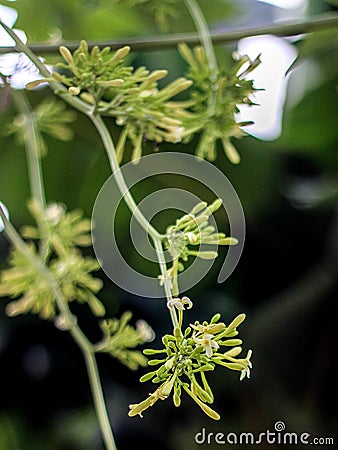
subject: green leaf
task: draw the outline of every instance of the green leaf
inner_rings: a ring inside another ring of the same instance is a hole
[[[296,68],[307,59],[312,58],[320,57],[324,55],[332,54],[333,56],[336,52],[337,48],[338,30],[336,29],[329,30],[319,31],[315,33],[309,34],[296,44],[296,46],[298,49],[298,54],[297,58],[293,62],[287,71],[287,74]]]

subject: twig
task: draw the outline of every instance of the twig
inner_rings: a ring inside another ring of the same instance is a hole
[[[292,36],[337,28],[338,26],[338,14],[327,13],[318,15],[303,21],[286,21],[273,25],[269,25],[258,27],[241,28],[234,30],[223,32],[210,32],[211,37],[214,45],[224,44],[234,42],[247,37],[270,34],[277,36]],[[130,45],[133,51],[150,51],[170,49],[176,48],[179,43],[184,42],[191,45],[195,45],[199,43],[200,39],[197,33],[181,33],[179,34],[164,34],[159,36],[141,37],[134,37],[102,41],[92,41],[88,42],[89,50],[96,45],[100,47],[110,46],[113,50],[127,45]],[[79,41],[63,41],[58,44],[42,43],[33,43],[29,45],[30,49],[35,53],[44,55],[57,53],[60,45],[65,45],[71,52],[79,47]],[[14,47],[0,47],[0,55],[14,51]]]

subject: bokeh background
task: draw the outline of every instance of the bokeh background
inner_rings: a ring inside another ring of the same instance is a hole
[[[107,355],[99,355],[98,363],[118,450],[144,447],[150,450],[186,450],[223,447],[214,443],[196,444],[194,437],[204,427],[207,432],[273,432],[275,421],[284,421],[287,431],[337,439],[337,260],[337,78],[337,29],[289,38],[266,37],[235,42],[222,47],[226,55],[238,50],[262,54],[263,63],[255,84],[266,89],[255,112],[242,111],[242,115],[255,114],[256,125],[247,130],[251,135],[235,143],[243,158],[240,165],[232,167],[220,149],[215,165],[226,174],[238,193],[246,216],[247,231],[244,251],[235,272],[223,285],[216,284],[219,262],[189,294],[195,303],[187,321],[202,320],[219,310],[227,323],[238,313],[245,312],[248,319],[240,326],[245,348],[252,348],[254,365],[251,379],[240,382],[236,373],[220,369],[208,377],[215,393],[215,407],[222,415],[220,422],[214,423],[187,397],[177,410],[170,400],[159,402],[140,418],[128,418],[128,404],[141,401],[153,387],[150,383],[139,384],[138,379],[145,371],[132,372]],[[56,329],[52,324],[29,315],[10,319],[5,314],[6,299],[2,298],[0,304],[0,450],[103,450],[82,356],[69,335]],[[88,39],[109,39],[161,34],[150,14],[144,8],[128,7],[109,0],[19,0],[10,2],[2,0],[1,5],[17,9],[18,17],[15,27],[25,31],[29,42]],[[90,217],[95,198],[110,173],[107,159],[93,127],[87,118],[78,114],[74,126],[75,138],[67,143],[46,137],[49,153],[43,160],[47,199],[65,203],[69,209],[80,208]],[[287,19],[302,20],[318,15],[337,12],[337,8],[323,0],[258,1],[254,0],[199,0],[212,30],[225,31],[236,28],[272,24]],[[12,222],[18,227],[31,222],[26,206],[29,193],[24,148],[4,132],[16,113],[3,87],[0,91],[0,199],[9,209]],[[169,314],[161,300],[137,298],[121,290],[101,273],[105,286],[100,295],[110,317],[132,309],[135,319],[144,318],[156,332],[154,346],[160,345],[160,336],[170,330]],[[169,70],[168,79],[181,75],[185,67],[176,50],[131,53],[130,63]],[[99,339],[97,324],[85,307],[73,305],[80,324],[92,340]],[[193,32],[193,25],[181,3],[177,2],[178,17],[167,22],[171,32]],[[193,154],[196,141],[188,145],[161,145],[160,151],[181,151]],[[121,246],[128,243],[129,212],[125,212],[121,224]],[[0,266],[5,267],[9,248],[4,236],[0,233]],[[143,193],[141,186],[137,196],[165,187],[166,178],[151,181]],[[46,88],[28,95],[33,105],[50,94]],[[174,187],[195,188],[185,180],[177,178]],[[265,443],[262,448],[288,448],[282,445]],[[298,59],[287,77],[284,73],[298,55]],[[111,123],[113,135],[118,132]]]

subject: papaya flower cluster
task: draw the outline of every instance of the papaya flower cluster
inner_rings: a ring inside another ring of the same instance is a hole
[[[247,80],[246,75],[255,69],[260,62],[259,56],[253,61],[247,56],[237,55],[230,67],[221,67],[215,71],[210,68],[204,49],[198,45],[192,50],[184,43],[179,45],[179,52],[188,65],[187,77],[193,81],[194,88],[190,91],[190,98],[182,104],[189,112],[184,111],[178,117],[184,121],[184,141],[188,142],[196,133],[200,133],[200,138],[196,150],[196,155],[201,158],[205,158],[211,161],[216,160],[217,150],[217,141],[221,142],[225,153],[230,162],[236,164],[240,162],[240,156],[231,141],[232,138],[239,138],[245,135],[243,128],[252,122],[237,122],[236,116],[239,112],[238,104],[254,105],[252,98],[256,89],[252,80]]]
[[[28,126],[27,121],[31,123],[37,131],[36,135],[38,152],[40,156],[45,156],[47,152],[47,145],[45,140],[42,135],[46,134],[56,139],[63,141],[69,141],[73,138],[74,133],[70,125],[74,122],[76,115],[75,111],[67,109],[65,103],[51,98],[46,98],[39,103],[31,112],[29,117],[25,114],[21,113],[16,115],[12,121],[4,128],[4,135],[15,135],[17,140],[20,145],[25,145],[29,138]]]
[[[205,245],[212,246],[222,245],[227,246],[235,245],[239,242],[236,238],[227,236],[222,232],[217,232],[216,228],[209,223],[210,216],[221,208],[222,203],[222,199],[217,199],[209,205],[205,202],[200,202],[187,214],[176,220],[175,224],[170,226],[166,230],[164,244],[171,256],[172,260],[172,265],[167,272],[167,276],[170,281],[172,286],[173,293],[176,297],[179,291],[177,283],[177,275],[184,270],[184,265],[188,260],[189,257],[197,257],[203,259],[215,259],[218,255],[217,250],[202,250],[201,245],[205,249]],[[163,281],[163,276],[159,277],[161,284]]]
[[[155,334],[151,327],[145,321],[140,319],[136,321],[136,325],[135,327],[129,324],[132,314],[130,311],[126,311],[121,315],[120,319],[114,318],[104,320],[100,322],[100,327],[103,333],[103,338],[95,347],[96,352],[105,352],[116,358],[122,363],[132,370],[137,370],[140,366],[143,367],[147,365],[148,359],[138,350],[134,348],[147,342],[151,342],[154,338]]]
[[[171,395],[174,404],[177,408],[181,403],[181,395],[184,390],[208,416],[215,420],[219,420],[220,416],[210,405],[214,402],[214,396],[207,379],[206,373],[214,370],[218,365],[240,373],[240,380],[250,376],[250,371],[252,367],[251,359],[252,351],[248,351],[246,357],[240,357],[242,340],[238,338],[237,328],[245,320],[245,314],[240,314],[228,325],[220,321],[221,315],[218,313],[213,316],[209,322],[205,321],[201,323],[197,321],[183,330],[180,325],[174,329],[173,334],[166,334],[162,339],[163,349],[144,349],[144,354],[155,357],[147,362],[149,366],[159,366],[156,370],[146,373],[139,379],[142,383],[150,380],[155,384],[159,384],[158,388],[140,403],[130,405],[129,416],[141,416],[145,410],[152,406],[159,400],[164,400]],[[168,307],[177,309],[182,313],[186,305],[189,309],[192,305],[188,297],[172,299]]]
[[[28,239],[27,243],[28,249],[49,268],[67,302],[76,301],[80,303],[87,303],[96,316],[104,316],[105,308],[96,295],[102,289],[102,280],[94,277],[90,274],[100,268],[97,260],[89,256],[83,256],[78,247],[91,245],[90,228],[90,221],[82,217],[82,212],[76,210],[67,213],[65,208],[62,204],[52,203],[44,210],[36,200],[29,202],[29,209],[36,222],[36,226],[27,226],[22,228],[22,236]],[[14,248],[11,253],[9,267],[1,272],[0,296],[8,296],[14,299],[6,307],[7,315],[14,316],[31,312],[45,319],[55,319],[58,311],[52,288],[43,275],[27,258],[18,248]]]
[[[31,88],[45,81],[57,81],[66,87],[70,95],[79,97],[93,107],[93,112],[114,118],[117,125],[123,127],[116,148],[118,159],[122,160],[128,138],[132,145],[132,160],[137,161],[142,155],[143,145],[150,140],[157,146],[164,141],[174,143],[182,141],[183,130],[182,121],[178,117],[178,112],[183,113],[183,109],[179,102],[173,101],[173,97],[192,86],[192,81],[182,77],[175,80],[160,89],[157,83],[167,75],[167,70],[155,70],[151,72],[144,67],[135,68],[127,65],[125,61],[130,51],[130,46],[125,46],[112,53],[110,47],[106,47],[101,50],[95,45],[90,52],[86,41],[82,41],[78,49],[73,53],[64,46],[59,47],[63,61],[57,64],[58,71],[52,72],[51,79],[44,79],[31,83],[26,87]]]

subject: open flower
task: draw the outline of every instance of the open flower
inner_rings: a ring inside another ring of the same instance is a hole
[[[193,305],[192,301],[187,297],[185,296],[181,298],[183,299],[177,298],[175,298],[168,300],[167,305],[168,308],[171,309],[175,307],[179,310],[185,310],[185,306],[183,305],[187,305],[187,309],[191,309]]]
[[[209,358],[212,356],[213,352],[213,348],[217,349],[219,348],[219,344],[213,339],[215,335],[211,334],[205,334],[200,338],[194,337],[195,342],[202,345],[205,349],[207,357]]]
[[[252,354],[252,350],[249,350],[245,359],[246,363],[246,367],[242,370],[241,371],[240,380],[242,381],[245,377],[250,378],[250,370],[252,367],[252,363],[250,360]]]

